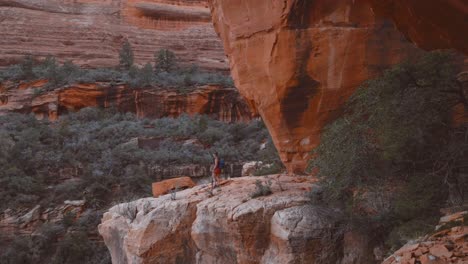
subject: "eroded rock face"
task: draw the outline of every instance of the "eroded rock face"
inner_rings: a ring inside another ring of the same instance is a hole
[[[0,89],[0,114],[8,112],[33,113],[39,118],[47,118],[54,120],[60,115],[79,110],[86,107],[113,107],[123,112],[134,112],[138,117],[147,118],[176,117],[184,113],[191,115],[198,114],[204,114],[216,119],[228,122],[239,122],[248,121],[256,116],[250,109],[234,88],[223,88],[219,86],[205,86],[199,87],[190,92],[180,92],[175,89],[147,88],[143,89],[131,89],[124,85],[113,85],[109,83],[97,83],[72,85],[38,95],[34,92],[46,84],[46,81],[37,81],[29,83],[4,85],[4,89]]]
[[[457,47],[466,52],[467,43],[465,34],[459,34],[467,27],[466,8],[460,1],[431,1],[428,6],[427,1],[411,1],[410,8],[400,13],[408,1],[328,0],[309,1],[303,0],[265,1],[247,0],[210,0],[211,9],[215,28],[221,37],[230,62],[231,71],[237,87],[252,106],[258,109],[272,135],[275,144],[283,161],[290,172],[303,173],[310,151],[318,144],[320,133],[325,124],[335,117],[340,107],[362,82],[379,74],[383,69],[419,53],[419,49],[405,39],[405,35],[396,29],[391,18],[398,20],[399,28],[418,44],[426,48]],[[433,23],[431,12],[440,12],[445,5],[451,5],[451,10],[457,10],[453,20],[443,20],[452,14],[448,11],[443,17],[435,20],[446,23],[444,28]],[[384,14],[379,7],[382,1],[394,8]],[[437,34],[450,26],[449,36]],[[409,16],[412,11],[416,12]]]
[[[118,52],[124,41],[128,39],[134,48],[136,63],[141,64],[153,61],[153,54],[160,49],[167,48],[173,50],[178,56],[180,62],[186,64],[195,63],[206,69],[227,70],[228,68],[221,44],[213,29],[206,0],[78,0],[74,1],[66,0],[0,0],[0,31],[2,35],[0,42],[0,65],[7,65],[19,61],[25,54],[40,55],[55,55],[60,61],[71,60],[76,64],[90,67],[107,66],[116,66],[118,62]]]
[[[323,234],[333,230],[335,212],[329,209],[310,206],[306,194],[312,185],[311,179],[299,177],[295,178],[275,175],[266,178],[250,177],[239,178],[223,183],[220,189],[215,189],[214,196],[210,195],[209,186],[199,186],[176,193],[176,200],[171,200],[170,194],[155,198],[146,198],[126,204],[121,204],[113,207],[104,215],[99,231],[111,253],[113,263],[221,263],[225,264],[236,263],[314,263],[317,257],[316,253],[320,252]],[[272,195],[251,198],[257,179],[266,185],[271,181]],[[125,212],[129,208],[136,208],[137,214],[132,218]]]

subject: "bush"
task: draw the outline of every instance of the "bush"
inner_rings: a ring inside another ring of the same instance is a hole
[[[13,206],[24,205],[38,202],[48,204],[61,203],[65,200],[81,199],[85,197],[92,207],[101,208],[109,203],[111,199],[127,196],[143,197],[151,194],[150,185],[157,178],[150,168],[157,166],[168,166],[190,164],[209,165],[212,161],[210,154],[216,150],[227,163],[255,160],[262,160],[267,164],[279,159],[275,150],[265,156],[265,149],[261,150],[259,142],[271,142],[267,130],[256,121],[244,124],[228,124],[201,116],[192,117],[185,115],[178,118],[165,118],[154,120],[139,120],[132,114],[122,114],[110,109],[104,110],[93,108],[86,108],[63,117],[54,123],[38,120],[31,116],[16,114],[8,114],[0,117],[0,165],[4,168],[0,172],[0,199],[7,201],[0,206],[0,210]],[[159,138],[158,148],[140,148],[134,138]],[[69,169],[76,172],[78,178],[57,182],[60,169]],[[194,139],[202,143],[185,144],[185,139]],[[244,136],[236,138],[238,132]],[[118,186],[118,191],[110,192]]]
[[[133,66],[134,62],[134,54],[131,45],[128,40],[124,42],[121,49],[119,53],[119,65],[121,70],[127,70],[127,71]]]
[[[127,203],[119,205],[119,213],[126,218],[130,220],[130,222],[133,222],[135,219],[138,213],[138,209],[137,207],[134,203],[130,202]]]
[[[21,74],[21,78],[26,80],[30,80],[35,78],[35,75],[33,71],[34,63],[33,57],[30,55],[26,55],[20,64]]]
[[[256,188],[255,189],[253,193],[250,194],[251,198],[255,198],[263,196],[267,196],[271,194],[272,194],[271,187],[272,183],[270,180],[264,185],[261,180],[256,180],[255,185]]]
[[[108,68],[82,69],[75,65],[71,61],[67,61],[60,65],[53,56],[48,56],[41,61],[36,62],[32,56],[26,56],[20,64],[11,66],[0,70],[0,81],[10,80],[14,81],[27,80],[47,79],[49,81],[45,88],[41,90],[36,89],[38,95],[45,91],[80,82],[88,83],[93,82],[123,82],[133,88],[140,88],[148,86],[155,86],[178,89],[181,92],[187,92],[198,86],[211,84],[226,87],[233,87],[234,84],[230,76],[217,73],[201,71],[197,65],[192,65],[189,67],[181,67],[177,66],[175,54],[169,50],[162,50],[155,54],[156,63],[153,71],[152,63],[147,63],[144,67],[140,68],[134,65],[134,56],[130,44],[126,42],[119,53],[120,59],[118,70]]]
[[[379,78],[371,80],[358,89],[345,106],[342,115],[324,129],[320,145],[311,153],[314,158],[310,161],[309,169],[320,177],[324,188],[323,199],[326,203],[341,206],[353,218],[364,218],[386,225],[390,233],[394,230],[407,230],[402,227],[416,220],[431,219],[444,204],[447,198],[448,188],[444,183],[458,173],[457,166],[466,166],[466,146],[467,138],[457,136],[463,128],[451,126],[452,106],[462,99],[457,92],[460,88],[456,80],[456,70],[452,63],[452,55],[436,52],[428,55],[415,62],[400,64],[387,71]],[[371,204],[365,199],[388,199],[384,191],[368,195],[369,191],[381,188],[391,188],[395,198],[387,209],[371,212],[361,208],[366,204]],[[400,189],[394,185],[406,187]]]
[[[175,53],[171,51],[166,49],[163,49],[154,54],[155,64],[155,68],[156,72],[168,72],[166,73],[173,71],[177,68],[176,57]]]
[[[260,176],[276,174],[281,173],[283,170],[284,172],[284,167],[282,163],[277,162],[273,162],[275,163],[267,164],[262,166],[254,172],[255,177],[256,176]]]
[[[98,243],[90,241],[86,233],[79,231],[77,232],[67,233],[63,239],[58,243],[56,251],[52,259],[52,264],[70,264],[93,263],[110,263],[110,259],[106,250],[104,246]]]

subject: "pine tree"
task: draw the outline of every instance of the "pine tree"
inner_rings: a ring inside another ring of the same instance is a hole
[[[153,68],[151,64],[151,63],[148,62],[141,70],[140,75],[140,82],[142,86],[143,87],[151,85],[153,80]]]
[[[127,40],[122,46],[122,47],[119,53],[119,59],[120,57],[119,65],[121,70],[129,70],[134,63],[134,54],[131,45]]]
[[[22,74],[22,78],[27,80],[34,79],[35,75],[33,70],[34,62],[33,57],[30,55],[26,55],[20,65],[21,70]]]
[[[171,51],[166,49],[162,49],[154,55],[155,59],[155,71],[158,72],[170,72],[176,69],[177,68],[176,59],[175,53]]]

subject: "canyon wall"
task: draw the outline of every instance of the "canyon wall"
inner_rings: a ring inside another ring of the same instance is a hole
[[[234,88],[225,88],[214,85],[201,86],[189,91],[180,91],[176,89],[149,88],[135,89],[130,88],[125,85],[115,85],[108,83],[77,84],[38,94],[37,91],[47,84],[46,80],[19,84],[9,83],[0,84],[0,114],[10,112],[33,113],[39,118],[47,118],[54,120],[61,115],[88,107],[114,108],[121,112],[131,112],[142,118],[176,117],[184,113],[191,115],[198,114],[203,114],[215,119],[227,122],[240,122],[249,121],[256,117],[256,114],[251,112],[244,100]]]
[[[164,48],[173,50],[177,55],[181,63],[188,64],[195,63],[206,69],[228,71],[228,65],[219,39],[213,29],[206,0],[46,0],[41,1],[29,0],[0,0],[0,31],[2,35],[0,42],[0,66],[18,62],[24,55],[29,54],[37,56],[55,55],[60,61],[71,60],[76,64],[88,67],[110,67],[118,65],[118,53],[124,41],[129,40],[134,50],[136,63],[141,64],[152,61],[154,52]]]
[[[320,0],[316,1],[296,0],[272,1],[237,0],[210,0],[213,23],[222,40],[225,51],[229,58],[231,70],[236,86],[251,106],[257,110],[263,118],[272,136],[279,153],[289,172],[303,173],[311,150],[318,144],[320,133],[325,124],[336,116],[340,107],[362,82],[377,75],[390,66],[423,52],[406,39],[410,38],[417,44],[428,49],[454,47],[466,52],[466,34],[461,33],[468,27],[466,5],[460,1],[384,1],[354,0]]]

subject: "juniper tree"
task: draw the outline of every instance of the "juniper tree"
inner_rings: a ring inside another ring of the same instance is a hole
[[[134,63],[134,54],[131,45],[128,40],[126,41],[125,41],[119,53],[119,66],[121,70],[129,70]]]
[[[322,201],[342,207],[351,218],[378,219],[379,224],[388,223],[390,230],[415,229],[402,226],[417,222],[424,226],[431,226],[427,221],[437,214],[440,207],[444,206],[451,191],[448,185],[455,182],[459,185],[467,184],[468,179],[460,180],[457,170],[461,167],[467,167],[468,139],[468,125],[457,126],[452,122],[453,106],[466,101],[464,94],[459,92],[460,86],[456,78],[457,69],[454,65],[452,55],[445,53],[435,52],[427,55],[415,62],[406,62],[387,70],[379,77],[363,84],[349,100],[344,107],[342,115],[324,128],[319,146],[312,152],[313,159],[309,162],[309,170],[317,174],[321,180],[323,191]],[[375,203],[379,199],[389,203],[387,212],[379,211],[370,216],[359,210],[361,204]],[[385,187],[393,187],[391,192],[392,198],[386,197]],[[376,194],[370,199],[369,193]]]
[[[21,74],[22,72],[21,76],[23,79],[30,80],[35,78],[35,75],[33,69],[34,65],[34,61],[32,56],[30,55],[26,55],[23,59],[20,64]]]
[[[176,57],[175,53],[171,51],[166,49],[162,49],[154,55],[155,63],[155,71],[158,72],[170,72],[176,69],[177,67],[176,61]]]

